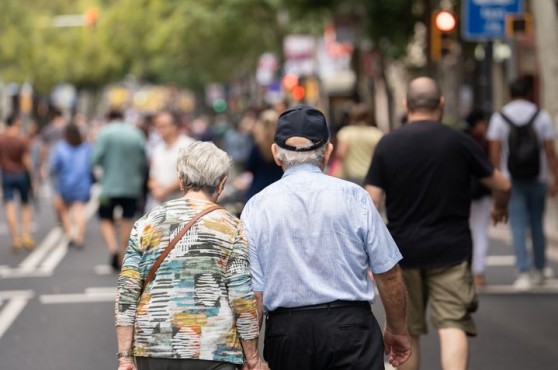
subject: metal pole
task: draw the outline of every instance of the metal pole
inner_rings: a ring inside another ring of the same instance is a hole
[[[482,65],[481,88],[482,100],[481,104],[484,111],[488,113],[492,113],[493,106],[492,95],[492,75],[493,53],[493,41],[487,41],[484,45],[484,49],[485,53],[484,58]]]

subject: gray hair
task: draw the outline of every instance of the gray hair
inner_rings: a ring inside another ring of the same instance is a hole
[[[277,146],[277,156],[282,162],[286,169],[287,168],[297,165],[304,164],[312,164],[322,168],[327,145],[326,144],[314,150],[298,152],[288,150]],[[297,147],[298,149],[311,146],[313,144],[309,144],[309,145]]]
[[[219,183],[224,177],[228,175],[232,161],[228,154],[210,142],[204,142],[198,141],[180,148],[177,164],[178,177],[183,187],[184,191],[192,190],[197,191],[201,190],[209,194],[214,194]]]

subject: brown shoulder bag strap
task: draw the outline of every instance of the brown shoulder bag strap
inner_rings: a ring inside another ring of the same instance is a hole
[[[215,205],[203,210],[194,216],[180,231],[169,243],[163,252],[156,261],[150,270],[144,281],[142,286],[141,293],[143,293],[144,289],[148,284],[154,277],[158,268],[174,247],[191,227],[198,219],[211,212],[218,209],[222,209],[222,206]]]

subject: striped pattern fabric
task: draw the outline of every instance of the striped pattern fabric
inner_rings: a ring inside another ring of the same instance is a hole
[[[204,209],[214,205],[210,201],[177,199],[162,204],[136,222],[132,231],[119,278],[115,313],[117,326],[134,326],[134,352],[136,356],[163,358],[211,360],[241,364],[243,360],[240,339],[248,340],[259,337],[255,299],[252,289],[247,244],[240,220],[227,211],[222,209],[209,213],[196,222],[176,245],[159,268],[154,279],[146,287],[144,293],[140,296],[141,283],[153,265],[170,241],[193,216]]]

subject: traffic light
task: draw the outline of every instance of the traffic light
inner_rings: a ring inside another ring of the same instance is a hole
[[[532,16],[527,13],[522,14],[510,14],[506,15],[506,33],[507,37],[511,38],[515,38],[519,36],[523,36],[531,34],[533,30],[533,23]]]
[[[98,10],[95,8],[90,8],[85,11],[85,12],[83,16],[84,18],[84,22],[87,27],[95,27],[98,20]]]
[[[430,56],[431,60],[436,61],[440,60],[445,56],[450,53],[452,44],[453,44],[457,37],[456,27],[457,23],[456,17],[453,13],[446,11],[438,11],[432,13],[431,21]]]

